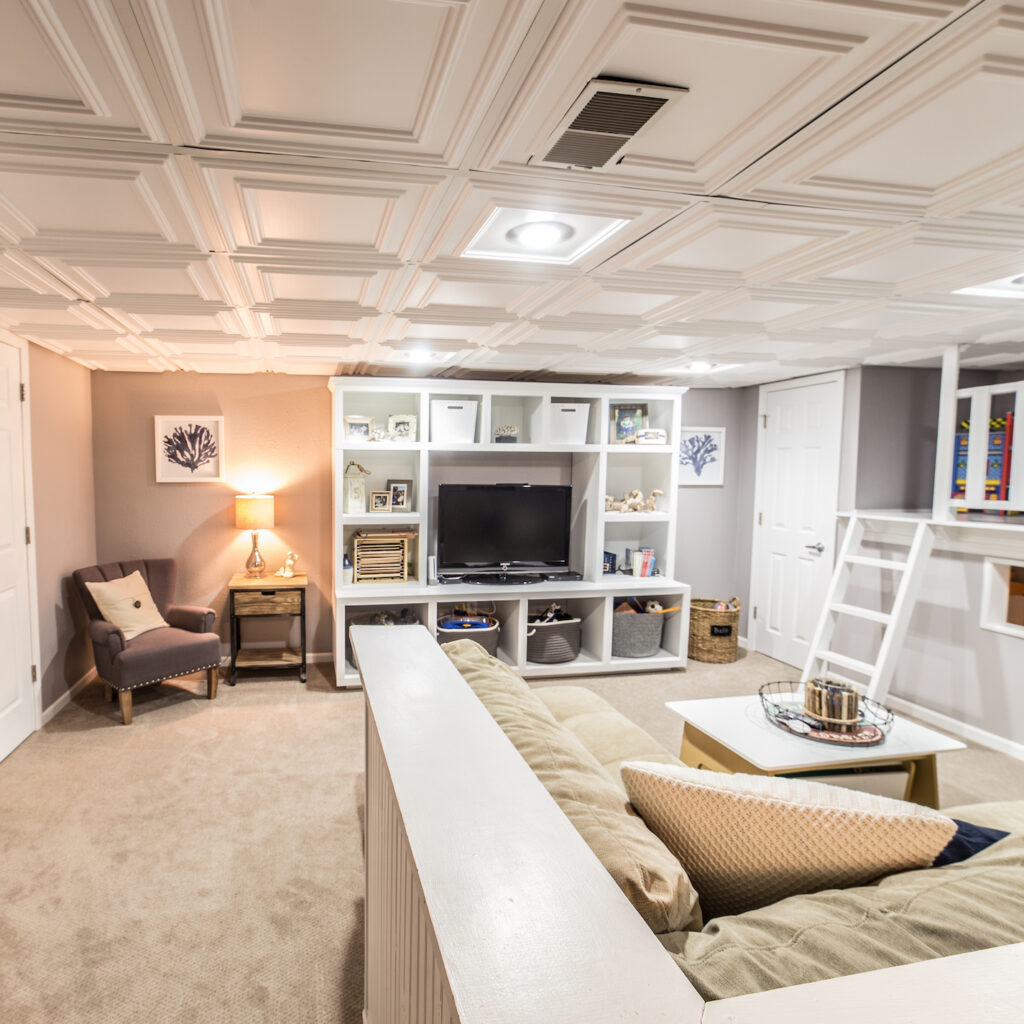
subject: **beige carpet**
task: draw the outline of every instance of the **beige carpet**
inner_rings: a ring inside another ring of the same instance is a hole
[[[362,785],[363,709],[361,693],[334,691],[330,678],[315,670],[305,688],[292,677],[247,676],[208,703],[200,676],[137,695],[134,724],[127,729],[95,685],[0,765],[0,1021],[21,1024],[166,1024],[358,1024],[362,998]],[[626,712],[673,751],[678,748],[682,721],[662,706],[666,700],[749,692],[768,679],[793,678],[792,670],[755,654],[725,667],[696,664],[684,672],[579,679]],[[939,768],[944,803],[1024,796],[1024,774],[1018,761],[974,749],[942,757]]]

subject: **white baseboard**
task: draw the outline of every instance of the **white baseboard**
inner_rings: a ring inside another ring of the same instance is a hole
[[[889,694],[883,702],[894,710],[913,717],[926,724],[933,726],[960,738],[991,749],[1024,762],[1024,745],[915,703]]]
[[[749,642],[747,638],[743,636],[737,636],[737,644],[740,649],[746,650],[750,650]]]
[[[43,711],[41,717],[41,725],[45,725],[49,722],[65,707],[70,703],[73,697],[98,678],[95,668],[91,668],[84,674],[63,694]]]

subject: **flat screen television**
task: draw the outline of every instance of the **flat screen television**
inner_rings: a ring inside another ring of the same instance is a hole
[[[562,485],[497,484],[441,484],[438,493],[437,574],[503,574],[541,570],[566,570],[569,563],[571,501],[572,487]]]

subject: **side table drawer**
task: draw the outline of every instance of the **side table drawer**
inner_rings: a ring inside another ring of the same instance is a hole
[[[302,595],[301,591],[293,589],[282,590],[268,589],[267,590],[238,592],[234,592],[234,614],[240,616],[248,615],[299,614],[301,610]]]

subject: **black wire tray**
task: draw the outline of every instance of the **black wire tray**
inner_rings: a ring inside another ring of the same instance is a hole
[[[758,691],[761,703],[768,720],[788,733],[815,741],[843,746],[864,747],[882,744],[895,719],[892,711],[878,702],[864,696],[859,697],[860,714],[858,723],[847,731],[829,728],[823,723],[804,713],[804,684],[782,681],[763,684]]]

